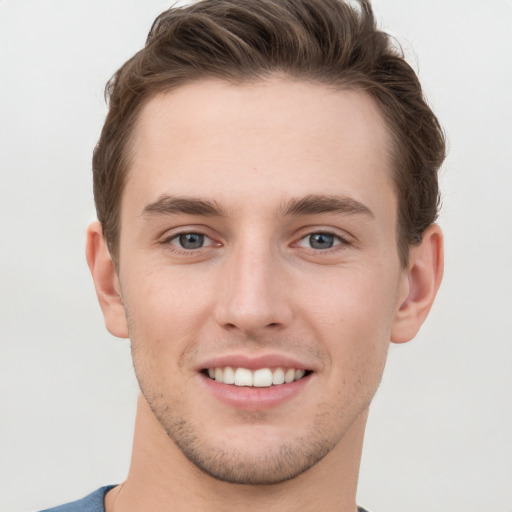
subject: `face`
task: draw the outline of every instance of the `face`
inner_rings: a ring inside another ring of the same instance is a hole
[[[221,480],[242,483],[274,483],[298,476],[335,449],[368,407],[381,378],[393,324],[404,298],[406,276],[399,262],[396,237],[397,207],[388,165],[388,132],[374,102],[361,92],[333,90],[320,85],[276,78],[260,83],[236,86],[220,82],[199,82],[153,98],[144,107],[137,126],[132,163],[122,201],[118,282],[126,314],[136,373],[142,391],[156,418],[186,457],[205,472]]]

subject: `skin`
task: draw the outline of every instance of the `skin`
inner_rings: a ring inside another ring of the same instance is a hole
[[[135,131],[133,159],[122,201],[119,264],[116,273],[97,222],[88,229],[87,255],[107,327],[115,336],[131,338],[134,365],[142,393],[139,399],[132,462],[128,479],[106,496],[107,511],[164,510],[196,511],[259,510],[355,511],[357,477],[368,407],[380,381],[390,341],[410,341],[427,315],[442,277],[442,235],[437,225],[429,227],[420,246],[412,248],[407,269],[400,266],[396,236],[397,203],[391,179],[388,130],[374,101],[359,91],[342,91],[277,76],[258,83],[234,86],[220,81],[197,82],[150,99],[142,111]],[[200,370],[213,358],[222,357],[288,357],[312,371],[299,392],[275,406],[245,408],[224,403],[211,393]],[[205,234],[203,247],[183,249],[178,234]],[[198,200],[207,201],[218,213],[197,209]],[[324,246],[312,246],[314,233],[324,233]]]

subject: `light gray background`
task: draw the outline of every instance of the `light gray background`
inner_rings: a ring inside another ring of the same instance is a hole
[[[102,96],[104,83],[121,63],[141,47],[153,18],[171,3],[163,0],[0,0],[0,167],[0,290],[1,378],[0,511],[24,512],[75,499],[104,484],[121,482],[128,469],[137,387],[132,372],[128,343],[106,333],[84,257],[84,230],[94,217],[89,160],[106,112]],[[436,305],[417,340],[391,349],[388,365],[370,417],[361,472],[359,502],[375,512],[453,512],[512,511],[512,29],[512,0],[433,0],[425,3],[406,0],[375,0],[374,7],[382,26],[400,38],[448,135],[450,153],[442,172],[444,207],[440,222],[446,233],[446,274]]]

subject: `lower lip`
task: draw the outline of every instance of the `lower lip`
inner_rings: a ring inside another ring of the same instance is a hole
[[[201,379],[210,392],[220,401],[234,408],[247,411],[256,411],[274,408],[297,396],[311,380],[312,374],[310,374],[297,381],[291,383],[265,387],[259,387],[239,386],[224,384],[214,380],[203,374],[200,374]]]

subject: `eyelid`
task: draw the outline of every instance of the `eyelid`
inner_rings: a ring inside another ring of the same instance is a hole
[[[166,247],[172,252],[184,254],[189,254],[198,252],[202,249],[207,249],[213,247],[219,247],[224,245],[206,232],[211,231],[202,226],[185,226],[169,230],[160,236],[158,244]],[[181,235],[193,234],[202,235],[205,240],[205,244],[197,249],[188,249],[180,246],[179,243],[172,243],[179,238]]]
[[[340,245],[338,244],[343,243],[343,239],[339,236],[335,234],[331,233],[323,232],[315,232],[307,234],[299,239],[298,244],[307,240],[311,237],[315,235],[323,235],[333,237],[333,246]]]
[[[323,235],[332,236],[334,239],[333,247],[343,244],[345,244],[349,243],[346,239],[339,235],[335,233],[324,231],[315,231],[307,234],[303,236],[298,240],[297,244],[301,246],[300,243],[306,240],[310,237],[314,235]],[[317,250],[319,249],[314,249]],[[329,249],[324,249],[327,250]]]
[[[355,245],[356,241],[350,233],[331,226],[323,226],[306,226],[299,230],[294,242],[291,245],[291,247],[299,248],[312,254],[326,256],[333,253],[347,249]],[[332,247],[324,248],[316,248],[309,246],[307,239],[311,236],[316,234],[322,234],[334,237],[334,243]]]
[[[331,235],[339,239],[346,241],[347,243],[352,241],[354,237],[348,232],[344,230],[334,227],[328,226],[321,226],[314,225],[310,226],[306,226],[297,231],[297,239],[303,239],[315,234],[320,234]]]
[[[165,241],[167,243],[171,243],[175,240],[178,240],[181,236],[186,235],[199,235],[203,237],[205,241],[208,240],[211,242],[215,242],[212,238],[205,234],[198,231],[183,231],[185,232],[180,232],[172,235],[168,237]],[[178,246],[183,250],[190,250],[185,248],[184,248],[176,244]],[[206,247],[210,245],[212,245],[204,243],[206,244],[201,247]]]

